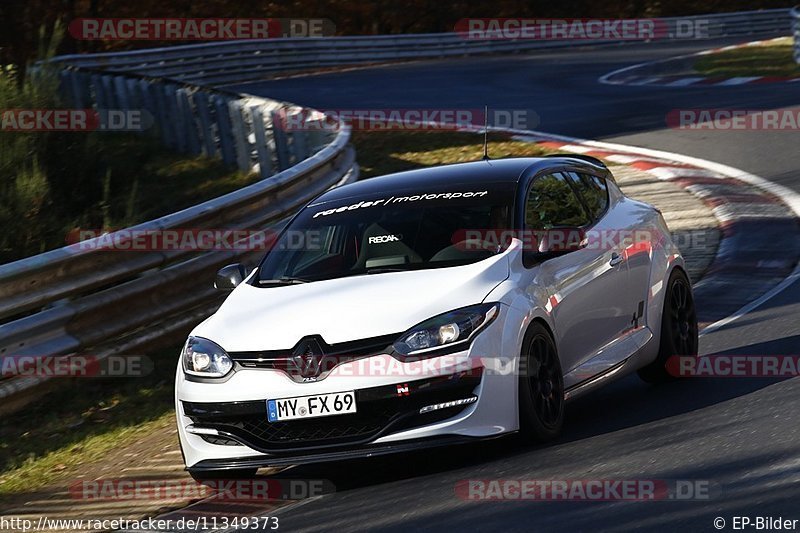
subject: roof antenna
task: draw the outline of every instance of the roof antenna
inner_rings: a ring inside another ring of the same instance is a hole
[[[485,106],[484,123],[485,121],[484,128],[484,140],[483,161],[489,161],[490,159],[488,152],[488,105]]]

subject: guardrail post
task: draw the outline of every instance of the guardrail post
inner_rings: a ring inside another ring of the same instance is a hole
[[[168,122],[167,127],[170,127],[175,136],[175,145],[178,151],[185,153],[187,150],[187,144],[186,127],[184,123],[184,118],[179,108],[177,87],[174,85],[166,85],[164,88]]]
[[[323,143],[322,141],[323,135],[321,131],[314,129],[307,132],[307,142],[308,146],[309,156],[313,155],[319,148]],[[314,127],[316,127],[317,123],[315,120]]]
[[[306,123],[308,128],[307,135],[307,147],[310,155],[312,155],[318,151],[323,145],[327,143],[331,131],[328,120],[329,116],[320,114],[318,117],[307,119]]]
[[[256,151],[259,167],[260,177],[265,178],[272,175],[272,157],[269,149],[265,125],[265,118],[261,106],[255,106],[251,108]]]
[[[91,77],[90,88],[93,89],[94,97],[94,102],[97,109],[102,109],[107,107],[107,103],[99,75],[92,75]]]
[[[123,79],[127,87],[127,92],[129,96],[129,104],[131,109],[135,109],[142,110],[144,106],[141,96],[141,92],[139,84],[137,79],[130,78],[128,79]]]
[[[302,129],[292,132],[292,150],[294,157],[294,161],[295,163],[303,160],[307,158],[309,154],[308,145],[308,132]],[[306,127],[304,122],[304,127]]]
[[[80,109],[90,106],[88,95],[87,87],[85,82],[86,76],[82,73],[71,69],[67,71],[69,74],[69,80],[71,88],[71,94],[73,99],[72,104],[75,108]]]
[[[115,76],[111,81],[115,92],[117,105],[119,109],[127,110],[131,109],[130,101],[126,79],[122,76]]]
[[[193,111],[188,89],[184,89],[177,90],[177,107],[181,118],[180,122],[181,128],[185,133],[186,147],[188,153],[195,155],[201,154],[200,142],[195,119],[195,115]]]
[[[229,105],[232,122],[232,129],[234,141],[234,146],[236,154],[236,160],[238,168],[244,172],[248,172],[251,168],[250,161],[250,154],[251,152],[248,129],[245,120],[245,115],[246,109],[236,101],[231,101]]]
[[[158,106],[155,100],[151,84],[145,80],[134,80],[139,87],[140,101],[143,108],[150,113],[154,123],[157,127],[152,129],[154,131],[160,131],[161,118],[159,114]]]
[[[193,98],[198,118],[200,134],[202,138],[203,153],[208,157],[214,157],[217,152],[215,134],[212,125],[210,104],[208,94],[202,90],[198,90],[193,94]]]
[[[173,128],[171,123],[166,100],[166,95],[162,86],[156,82],[148,83],[148,91],[151,95],[153,100],[156,112],[156,121],[158,125],[159,133],[164,144],[169,147],[175,147],[176,145],[173,134]]]
[[[111,109],[115,106],[116,99],[114,96],[114,92],[113,88],[112,77],[108,75],[104,75],[100,77],[100,81],[102,88],[104,96],[105,104],[105,109]]]
[[[74,104],[76,97],[71,80],[71,74],[69,70],[64,70],[58,73],[59,80],[58,89],[59,94],[72,106],[78,108]]]
[[[231,167],[235,166],[236,160],[233,144],[233,134],[231,126],[230,112],[226,98],[216,95],[212,97],[215,112],[222,159],[226,166]]]
[[[272,111],[270,115],[271,117],[273,137],[275,144],[275,149],[278,165],[278,171],[282,171],[289,167],[289,149],[287,135],[283,125],[282,114],[286,112],[285,111]]]
[[[295,108],[284,108],[281,112],[281,125],[284,132],[284,138],[286,141],[288,160],[290,164],[295,164],[303,159],[304,143],[302,138],[303,130],[305,126],[302,111]]]

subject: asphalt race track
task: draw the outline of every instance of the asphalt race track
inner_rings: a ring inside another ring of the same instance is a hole
[[[723,517],[729,530],[734,516],[800,518],[800,387],[797,380],[745,379],[690,379],[662,386],[647,386],[634,375],[570,404],[564,435],[555,443],[534,449],[511,437],[473,446],[369,460],[291,468],[278,477],[330,479],[337,491],[279,511],[281,530],[394,530],[621,531],[636,528],[666,531],[715,531],[714,518]],[[462,108],[533,109],[542,117],[537,130],[671,151],[724,163],[800,192],[800,163],[797,132],[689,132],[667,129],[665,115],[678,108],[776,109],[800,104],[800,83],[760,84],[725,87],[682,87],[612,86],[597,83],[601,75],[632,64],[720,46],[732,40],[695,43],[634,45],[564,50],[525,55],[420,62],[263,82],[237,87],[251,93],[322,108]],[[640,479],[708,481],[712,489],[708,500],[640,502],[479,502],[460,499],[453,488],[463,479]],[[800,281],[746,315],[700,339],[704,354],[800,354]]]

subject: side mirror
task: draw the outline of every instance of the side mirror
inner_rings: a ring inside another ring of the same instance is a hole
[[[232,264],[224,267],[217,272],[214,283],[214,287],[219,290],[231,290],[237,287],[246,278],[247,274],[245,267],[241,264]]]

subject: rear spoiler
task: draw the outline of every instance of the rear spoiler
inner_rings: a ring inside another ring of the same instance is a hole
[[[583,154],[548,154],[544,157],[557,158],[566,158],[577,159],[585,161],[601,167],[607,169],[607,165],[601,160],[595,157]]]
[[[552,158],[577,159],[578,160],[584,161],[608,171],[609,176],[614,179],[606,164],[598,158],[589,155],[581,154],[548,154],[543,157]]]

